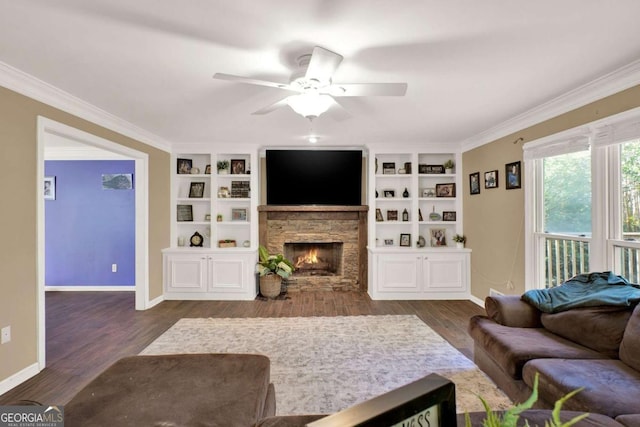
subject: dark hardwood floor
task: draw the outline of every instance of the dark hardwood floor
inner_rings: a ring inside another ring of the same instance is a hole
[[[472,341],[466,331],[468,321],[471,316],[484,313],[483,309],[469,301],[372,301],[367,294],[356,292],[289,292],[288,299],[263,301],[165,301],[146,311],[134,311],[134,294],[130,292],[48,292],[46,296],[47,367],[39,374],[1,396],[0,406],[23,400],[33,400],[46,404],[66,404],[83,386],[118,359],[139,353],[178,320],[185,317],[288,317],[403,314],[415,314],[465,355],[472,359]]]

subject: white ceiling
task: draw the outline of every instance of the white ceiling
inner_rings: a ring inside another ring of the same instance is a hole
[[[261,117],[250,113],[289,95],[278,89],[211,79],[218,72],[287,83],[297,57],[318,45],[345,56],[333,79],[336,83],[407,82],[406,97],[341,98],[342,104],[353,116],[347,120],[334,120],[330,111],[314,122],[314,132],[321,136],[321,144],[338,145],[428,143],[462,143],[518,115],[640,59],[640,0],[387,0],[187,0],[0,0],[0,61],[64,91],[173,144],[190,143],[252,143],[277,145],[306,144],[303,137],[309,133],[309,122],[286,107]]]

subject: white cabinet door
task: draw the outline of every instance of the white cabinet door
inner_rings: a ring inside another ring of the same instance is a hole
[[[419,287],[418,272],[420,257],[409,253],[405,255],[385,254],[376,256],[377,268],[377,274],[375,286],[377,287],[377,291],[382,293],[387,292],[393,293],[414,292],[419,291]]]
[[[206,289],[206,284],[208,280],[207,273],[207,257],[203,255],[188,254],[190,255],[170,255],[166,256],[166,292],[204,292]]]
[[[209,291],[213,292],[232,293],[237,293],[246,292],[248,284],[247,267],[247,261],[246,256],[242,257],[231,255],[216,254],[209,262],[210,272]]]
[[[423,292],[438,293],[445,295],[452,293],[463,292],[467,292],[467,282],[468,256],[465,254],[444,253],[442,254],[431,254],[423,255]]]

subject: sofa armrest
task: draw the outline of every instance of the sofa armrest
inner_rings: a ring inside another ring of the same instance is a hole
[[[512,327],[527,327],[531,328],[542,327],[540,318],[541,313],[538,309],[523,301],[516,295],[498,295],[496,296],[488,296],[485,300],[485,309],[488,317],[501,325]]]

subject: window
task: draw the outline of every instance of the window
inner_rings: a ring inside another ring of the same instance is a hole
[[[589,270],[589,242],[591,235],[591,184],[590,151],[581,151],[541,159],[543,167],[542,180],[543,216],[542,229],[538,234],[545,249],[544,258],[544,279],[545,287],[555,286],[575,275]]]
[[[613,271],[638,284],[640,278],[640,108],[592,123],[588,126],[567,131],[526,144],[524,149],[525,169],[525,219],[527,226],[525,262],[527,289],[556,286],[574,275],[591,271]]]
[[[618,158],[616,151],[619,149],[619,158],[620,184],[619,188],[620,200],[618,212],[613,211],[619,218],[618,225],[614,230],[611,242],[614,262],[614,270],[636,284],[640,281],[640,160],[640,138],[620,144],[619,147],[612,147],[613,158]]]

